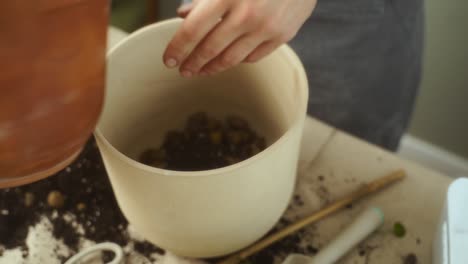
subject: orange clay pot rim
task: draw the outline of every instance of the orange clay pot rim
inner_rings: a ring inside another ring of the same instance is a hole
[[[0,178],[0,188],[7,188],[19,186],[31,183],[49,177],[63,169],[72,163],[78,156],[81,152],[83,148],[81,148],[57,164],[38,172],[29,175],[16,177]]]

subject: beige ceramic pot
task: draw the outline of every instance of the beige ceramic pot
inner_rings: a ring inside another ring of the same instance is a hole
[[[245,64],[216,76],[190,79],[181,78],[176,70],[167,69],[162,62],[162,55],[167,43],[180,24],[180,20],[175,19],[148,26],[131,35],[111,50],[108,56],[107,88],[104,110],[95,135],[119,205],[127,219],[140,234],[157,245],[182,256],[199,257],[209,257],[227,254],[251,244],[269,231],[285,211],[294,189],[301,134],[306,114],[308,87],[305,73],[299,60],[290,48],[283,46],[268,57],[255,64]],[[259,134],[265,135],[270,145],[266,150],[245,161],[220,169],[192,172],[171,171],[150,167],[135,161],[141,151],[148,147],[158,147],[168,129],[181,128],[187,116],[198,111],[205,111],[220,118],[228,114],[237,114],[245,117]]]

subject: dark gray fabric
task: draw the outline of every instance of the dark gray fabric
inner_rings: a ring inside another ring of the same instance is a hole
[[[423,0],[318,0],[317,6],[313,14],[290,44],[299,55],[306,68],[310,85],[309,114],[343,130],[376,144],[391,150],[396,149],[409,121],[420,80],[423,34]]]

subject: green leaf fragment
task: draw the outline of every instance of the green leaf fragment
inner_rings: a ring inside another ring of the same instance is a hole
[[[396,222],[393,227],[393,232],[395,236],[400,238],[404,237],[406,233],[406,229],[402,223],[398,222]]]

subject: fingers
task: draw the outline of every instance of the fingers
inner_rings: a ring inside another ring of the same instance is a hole
[[[278,41],[268,41],[263,43],[248,55],[244,61],[245,62],[251,63],[256,62],[271,53],[280,46],[282,45],[282,42]]]
[[[179,17],[183,18],[187,17],[188,14],[193,10],[200,0],[192,0],[192,1],[185,3],[185,0],[184,3],[177,9],[177,13]]]
[[[316,0],[307,0],[307,6],[302,5],[304,0],[194,0],[193,4],[184,4],[178,10],[178,15],[186,18],[168,45],[162,59],[168,67],[178,67],[182,75],[188,77],[199,74],[201,75],[212,74],[223,71],[242,62],[255,62],[268,55],[278,47],[292,38],[310,14],[315,5]],[[300,1],[298,5],[289,2]]]
[[[190,2],[192,3],[184,4],[177,9],[177,13],[179,17],[184,18],[188,15],[193,8],[194,6],[194,2]]]
[[[243,36],[238,39],[221,54],[207,64],[202,69],[200,74],[203,75],[214,74],[220,72],[237,65],[245,59],[263,40],[256,35],[250,35],[248,34]]]
[[[179,66],[198,44],[218,23],[220,18],[224,15],[228,8],[226,5],[222,5],[223,1],[200,1],[190,12],[168,45],[163,55],[163,59],[166,66],[171,68],[174,67]]]
[[[212,60],[218,56],[237,39],[245,33],[242,25],[238,24],[235,18],[228,16],[220,23],[216,27],[193,51],[187,59],[181,66],[181,72],[189,72],[194,75],[199,73],[200,69]]]

